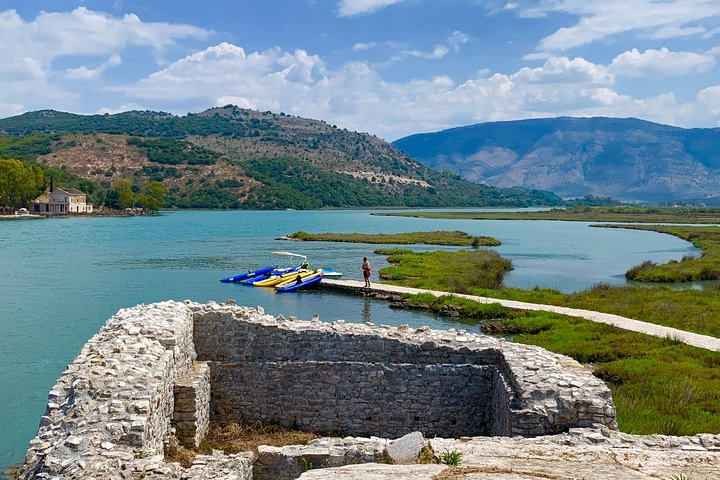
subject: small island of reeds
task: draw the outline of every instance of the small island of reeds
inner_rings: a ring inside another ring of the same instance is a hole
[[[690,242],[697,248],[702,250],[700,257],[686,256],[680,261],[672,260],[667,263],[659,265],[649,261],[644,262],[631,268],[625,275],[630,280],[645,282],[678,283],[711,280],[720,280],[720,227],[714,226],[669,226],[647,225],[598,225],[607,228],[618,228],[651,231],[673,235]]]
[[[489,236],[473,236],[461,231],[445,231],[413,232],[386,234],[335,233],[319,233],[315,234],[299,231],[282,238],[289,240],[343,242],[377,244],[397,244],[402,245],[419,244],[449,246],[500,246],[501,242]]]

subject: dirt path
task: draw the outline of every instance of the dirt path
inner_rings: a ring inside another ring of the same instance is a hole
[[[538,304],[485,297],[397,286],[377,283],[372,283],[371,291],[379,292],[416,294],[427,293],[437,296],[452,295],[484,303],[498,303],[508,308],[551,312],[571,316],[580,317],[598,323],[603,323],[627,330],[663,338],[669,338],[693,346],[713,351],[720,351],[720,338],[693,333],[673,328],[645,322],[616,315],[587,310],[559,306]],[[341,290],[362,293],[367,290],[363,287],[363,282],[351,280],[336,280],[326,279],[320,284]]]

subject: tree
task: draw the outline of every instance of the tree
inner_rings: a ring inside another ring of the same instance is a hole
[[[137,202],[140,207],[146,210],[155,212],[161,209],[165,204],[165,197],[168,192],[167,188],[162,183],[155,181],[148,183],[145,189],[145,192],[140,195]]]
[[[131,208],[134,204],[134,194],[132,188],[133,185],[131,181],[127,179],[119,179],[114,183],[113,188],[117,195],[117,204],[119,209]]]
[[[13,159],[0,159],[0,207],[2,207],[2,212],[5,213],[7,207],[14,207],[23,205],[28,201],[37,196],[44,182],[44,177],[41,170],[37,167],[31,166],[25,166],[21,161]]]

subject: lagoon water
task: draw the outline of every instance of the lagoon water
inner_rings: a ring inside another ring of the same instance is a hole
[[[236,299],[239,305],[262,305],[268,313],[309,319],[316,313],[323,320],[370,321],[379,324],[478,329],[422,312],[391,310],[386,303],[320,291],[278,295],[272,290],[220,283],[218,279],[285,260],[269,255],[273,250],[289,250],[307,255],[313,267],[330,267],[360,281],[362,256],[371,257],[374,281],[378,270],[387,264],[382,256],[374,255],[372,245],[318,242],[294,243],[275,239],[295,231],[381,233],[438,230],[462,230],[474,235],[490,235],[504,243],[495,250],[513,261],[515,270],[506,277],[506,285],[524,288],[539,286],[571,291],[587,288],[598,282],[623,285],[626,269],[645,260],[663,262],[697,252],[689,243],[668,235],[638,231],[593,228],[582,222],[438,220],[374,216],[368,211],[187,211],[166,213],[157,217],[105,218],[70,218],[47,220],[0,221],[0,407],[0,468],[22,461],[27,444],[36,431],[47,400],[47,392],[84,343],[120,308],[169,299],[199,301]],[[417,247],[428,251],[439,247]]]

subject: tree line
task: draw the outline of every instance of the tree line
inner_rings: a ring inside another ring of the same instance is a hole
[[[61,179],[70,186],[75,187],[78,182],[83,185],[77,185],[85,193],[89,195],[91,203],[103,204],[110,208],[123,209],[137,207],[147,211],[157,211],[164,207],[168,190],[163,184],[157,181],[150,182],[143,188],[136,185],[129,179],[118,179],[109,190],[98,189],[96,185],[91,182],[84,181],[57,169],[46,169],[51,177]],[[17,208],[25,207],[30,201],[39,196],[48,188],[48,176],[41,166],[10,158],[0,158],[0,211],[4,214]]]

